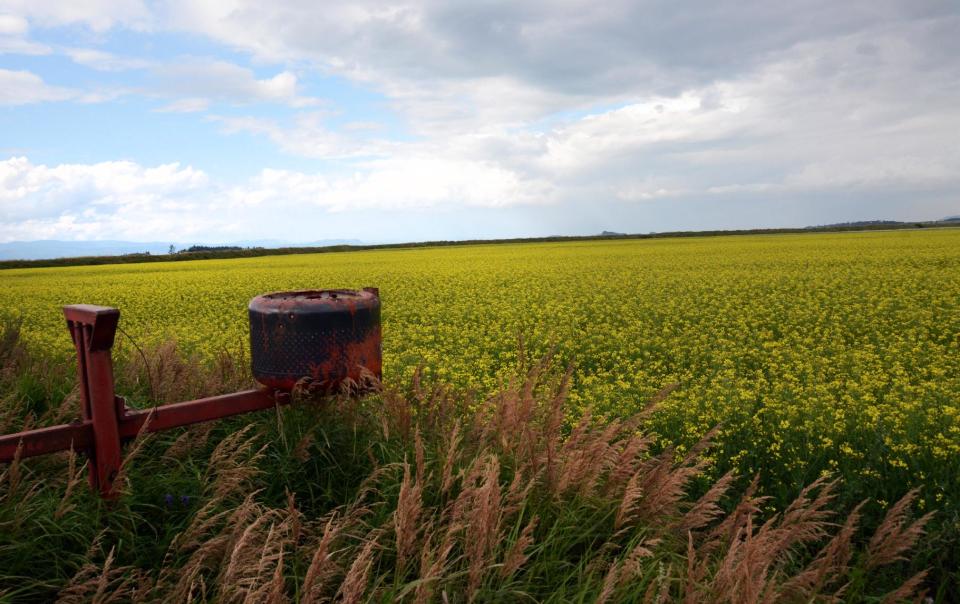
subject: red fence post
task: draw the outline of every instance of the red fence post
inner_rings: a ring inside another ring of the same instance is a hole
[[[112,484],[121,466],[121,441],[120,437],[118,403],[115,395],[111,351],[119,318],[119,309],[89,305],[71,305],[63,307],[64,313],[77,353],[79,379],[83,420],[92,421],[93,441],[89,456],[90,471],[89,480],[92,488],[98,489],[104,498],[112,499],[117,496]]]
[[[73,423],[0,435],[0,463],[70,449],[87,452],[89,462],[89,483],[105,500],[119,497],[114,484],[122,465],[122,442],[134,439],[141,431],[153,432],[270,408],[291,403],[291,390],[297,379],[286,385],[272,384],[273,376],[268,372],[258,373],[254,355],[254,375],[264,385],[257,389],[158,406],[148,410],[127,409],[122,398],[115,396],[111,354],[120,314],[117,308],[81,304],[62,307],[76,351],[82,421]],[[307,334],[336,333],[336,320],[355,326],[359,299],[364,299],[373,320],[365,322],[361,335],[355,339],[329,338],[322,340],[330,343],[317,350],[294,350],[295,356],[283,347],[262,354],[278,354],[308,362],[301,366],[280,366],[286,371],[279,377],[293,379],[300,370],[321,379],[320,384],[338,384],[351,378],[352,364],[362,365],[360,372],[368,366],[379,379],[382,350],[380,340],[379,301],[377,288],[366,288],[361,292],[338,290],[283,292],[257,297],[250,304],[250,317],[254,316],[256,301],[264,299],[293,300],[294,306],[284,307],[284,315],[294,320],[295,310],[305,303],[303,315],[309,317]],[[313,359],[347,359],[340,366],[332,365],[323,371],[315,372]],[[268,330],[262,333],[268,340],[272,333]],[[346,374],[337,376],[337,370],[343,370]],[[251,323],[251,340],[255,333]]]

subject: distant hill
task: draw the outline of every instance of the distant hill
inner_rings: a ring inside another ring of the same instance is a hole
[[[934,221],[905,221],[883,220],[857,221],[805,227],[807,229],[818,230],[843,229],[873,229],[887,227],[901,228],[919,226],[935,226],[939,224],[948,223],[953,224],[960,223],[960,215],[951,216]]]
[[[960,216],[945,220],[908,222],[886,221],[864,221],[798,228],[771,228],[740,230],[684,231],[623,234],[606,231],[602,235],[579,236],[557,236],[529,238],[457,240],[441,240],[401,243],[362,243],[351,240],[317,241],[306,244],[273,247],[277,244],[273,240],[261,241],[255,243],[271,243],[270,247],[263,245],[248,246],[192,244],[173,254],[168,254],[169,245],[160,253],[153,253],[148,249],[143,253],[132,252],[119,255],[90,256],[83,253],[79,256],[37,259],[0,259],[0,269],[151,262],[160,262],[226,258],[242,258],[274,255],[309,254],[366,250],[404,249],[427,247],[549,242],[590,241],[617,239],[638,239],[793,234],[802,234],[936,228],[960,228]],[[5,246],[21,246],[39,242],[14,242],[0,245],[0,254]],[[105,242],[53,242],[75,244],[101,244]],[[139,246],[145,245],[129,242],[113,242]]]
[[[868,221],[858,221],[838,223],[805,227],[808,229],[821,229],[844,228],[858,228],[871,227],[898,226],[908,224],[913,224],[899,221],[887,220],[872,220]]]
[[[136,253],[165,254],[168,250],[170,242],[137,242],[110,240],[91,241],[36,240],[38,241],[16,241],[0,243],[0,259],[4,260],[25,259],[43,259],[85,256],[117,256]]]
[[[47,240],[25,241],[16,241],[0,243],[0,260],[31,260],[88,257],[98,257],[135,255],[167,255],[171,243],[179,251],[190,247],[201,248],[216,248],[225,246],[232,248],[264,248],[268,249],[298,247],[325,247],[335,245],[358,245],[363,243],[358,240],[339,239],[324,240],[302,243],[294,243],[273,239],[230,242],[225,244],[208,244],[200,242],[138,242],[115,240],[80,241]]]

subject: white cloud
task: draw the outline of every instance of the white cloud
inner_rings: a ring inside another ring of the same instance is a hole
[[[0,14],[0,35],[25,35],[29,29],[28,21],[22,17],[15,15]]]
[[[33,164],[25,157],[14,157],[0,163],[0,212],[5,222],[57,215],[64,211],[81,212],[97,207],[142,208],[168,204],[206,187],[209,181],[203,172],[174,163],[147,169],[131,161],[117,161],[92,164],[64,164],[51,167]]]
[[[0,105],[19,105],[50,101],[60,101],[79,97],[79,93],[71,89],[48,85],[39,76],[27,71],[15,71],[0,69]]]
[[[116,99],[129,93],[129,90],[117,88],[109,89],[82,90],[51,85],[44,82],[42,78],[28,71],[16,71],[0,69],[0,105],[23,105],[46,102],[67,101],[75,101],[81,103],[102,103]]]
[[[204,99],[239,104],[264,102],[285,104],[294,107],[307,107],[319,104],[321,100],[303,96],[298,93],[298,77],[290,71],[283,71],[269,78],[258,79],[252,70],[228,62],[216,60],[189,59],[182,62],[165,64],[155,70],[160,81],[159,89],[162,94],[184,97],[188,99]]]
[[[361,198],[351,198],[336,207],[363,207],[369,198],[388,207],[387,195],[396,197],[398,206],[415,203],[404,192],[413,185],[400,179],[401,173],[442,180],[447,173],[475,176],[477,183],[494,182],[504,190],[517,183],[516,193],[503,195],[476,187],[488,199],[502,199],[504,205],[531,203],[530,191],[545,200],[614,199],[630,202],[729,195],[784,195],[818,190],[869,191],[894,187],[904,190],[950,189],[960,184],[960,150],[951,142],[960,125],[960,93],[953,84],[958,70],[950,65],[928,72],[925,113],[916,114],[916,91],[904,83],[922,68],[925,57],[915,49],[926,33],[922,26],[895,35],[872,32],[798,45],[773,56],[769,64],[739,78],[722,81],[673,96],[659,96],[562,120],[539,131],[496,124],[405,142],[360,139],[324,128],[321,115],[302,115],[291,128],[258,118],[219,118],[226,132],[243,131],[263,135],[287,153],[316,158],[378,157],[361,165],[370,172]],[[419,199],[458,198],[455,194],[434,195],[429,189],[412,187]],[[324,190],[333,200],[344,196],[335,186]],[[875,46],[871,53],[862,52],[867,39]],[[491,172],[470,172],[475,166],[486,166]],[[410,158],[417,160],[414,166],[403,165]],[[817,92],[828,85],[831,95]],[[882,66],[884,77],[872,75]]]
[[[0,13],[0,54],[44,55],[53,52],[48,46],[34,42],[28,39],[29,27],[28,21],[22,17],[17,15]]]
[[[0,55],[5,54],[34,55],[47,55],[52,53],[53,51],[49,46],[33,42],[20,37],[4,36],[0,35]]]
[[[960,66],[954,58],[960,46],[954,33],[960,17],[937,9],[865,2],[828,10],[813,0],[788,7],[722,2],[689,6],[683,19],[679,7],[618,2],[520,3],[453,7],[416,1],[386,7],[376,2],[314,7],[291,2],[257,3],[245,0],[226,0],[216,4],[172,3],[163,14],[172,26],[195,31],[269,62],[306,61],[382,92],[418,140],[411,143],[372,142],[324,127],[321,120],[303,118],[291,128],[263,118],[221,118],[225,132],[245,131],[263,135],[287,153],[325,159],[375,155],[386,161],[410,157],[444,159],[496,166],[524,179],[549,182],[571,199],[602,195],[628,200],[723,194],[768,194],[824,188],[943,187],[960,171],[951,135],[960,119]]]
[[[383,129],[383,124],[372,121],[351,121],[342,125],[342,129],[349,131],[373,131]]]
[[[853,188],[885,188],[896,187],[906,189],[952,187],[960,184],[960,153],[948,152],[945,157],[932,160],[928,157],[919,157],[907,155],[879,155],[873,158],[865,157],[860,161],[814,162],[806,165],[786,177],[784,184],[789,188],[818,189]]]
[[[539,204],[552,202],[555,192],[549,182],[530,179],[494,164],[432,157],[411,157],[378,160],[363,164],[362,169],[347,177],[333,178],[283,170],[265,170],[247,186],[231,191],[231,197],[243,204],[281,203],[310,204],[338,212],[362,209],[421,209],[437,207],[499,207],[523,204]]]
[[[83,23],[90,28],[128,27],[193,32],[250,57],[257,70],[221,60],[188,57],[151,68],[143,94],[167,103],[156,111],[185,113],[209,111],[213,105],[272,105],[244,116],[223,107],[211,117],[225,134],[246,133],[261,137],[284,154],[317,160],[323,171],[265,170],[242,182],[201,184],[190,196],[231,216],[234,231],[254,225],[264,208],[308,208],[312,212],[527,206],[546,202],[564,205],[610,202],[617,208],[677,207],[688,201],[749,199],[755,208],[805,196],[898,193],[905,213],[919,191],[944,200],[960,187],[960,151],[954,139],[960,128],[959,18],[951,7],[854,1],[839,7],[812,0],[785,5],[721,0],[682,7],[668,3],[570,1],[455,5],[428,2],[311,4],[293,0],[192,2],[173,1],[147,9],[135,2],[93,4],[87,18],[67,8],[62,16],[18,2],[9,20],[0,22],[0,38],[26,40],[29,23]],[[347,125],[336,126],[331,107],[303,92],[307,75],[340,76],[383,96],[395,127],[366,132],[364,109],[346,115]],[[0,103],[17,104],[47,100],[102,101],[122,92],[83,93],[50,85],[29,72],[0,71]],[[71,49],[75,61],[101,70],[146,67],[133,59],[89,49]],[[213,229],[227,229],[225,218],[194,205],[190,216]],[[149,203],[188,203],[162,187]],[[78,229],[85,219],[79,214],[66,224]],[[279,155],[274,165],[281,169],[290,158]],[[405,131],[402,139],[388,138],[396,129]]]
[[[80,24],[96,32],[104,32],[114,27],[128,27],[134,29],[144,29],[149,27],[153,21],[152,13],[141,0],[86,0],[79,2],[68,0],[0,0],[0,11],[27,18],[43,26],[49,27]]]
[[[461,130],[483,124],[516,124],[555,112],[585,109],[600,104],[620,104],[653,96],[672,96],[718,81],[736,79],[761,67],[768,56],[800,44],[870,30],[882,32],[935,18],[948,23],[950,10],[944,6],[864,1],[846,3],[839,8],[814,0],[801,0],[788,5],[724,0],[687,4],[615,1],[598,3],[587,0],[454,4],[414,0],[386,5],[376,0],[336,4],[282,0],[266,3],[249,0],[222,0],[216,3],[173,0],[158,14],[171,27],[195,32],[247,52],[265,62],[311,61],[322,69],[368,84],[387,95],[420,133]],[[946,26],[930,44],[956,50],[955,27]]]
[[[283,127],[273,120],[248,116],[232,117],[213,115],[208,118],[221,124],[224,132],[229,134],[243,132],[265,136],[278,147],[288,153],[299,156],[320,159],[336,159],[380,155],[385,154],[387,148],[392,147],[389,143],[373,141],[364,141],[340,134],[324,126],[325,114],[316,112],[297,114],[291,127]]]
[[[652,182],[631,184],[616,191],[616,197],[621,200],[633,202],[638,201],[647,201],[669,197],[674,197],[683,195],[690,192],[683,189],[669,189]]]
[[[210,101],[203,98],[183,98],[172,102],[156,110],[157,112],[176,113],[191,113],[204,111],[210,106]]]
[[[554,193],[549,183],[531,180],[497,166],[483,163],[432,158],[412,158],[375,161],[358,168],[355,173],[335,176],[266,168],[245,183],[233,186],[212,181],[204,172],[174,163],[148,167],[127,161],[49,166],[34,164],[22,156],[0,162],[0,240],[103,238],[184,240],[194,236],[209,240],[262,236],[264,227],[279,222],[303,231],[311,224],[323,224],[325,217],[357,210],[406,211],[443,207],[497,207],[548,202]],[[298,217],[295,226],[277,217]]]
[[[115,54],[91,48],[68,48],[63,51],[75,63],[101,71],[121,71],[148,68],[152,62],[140,59],[119,56]]]
[[[94,239],[106,236],[144,238],[156,236],[194,235],[217,225],[209,216],[193,221],[192,216],[204,216],[203,197],[210,189],[210,181],[203,172],[174,163],[147,168],[130,161],[105,162],[94,164],[35,165],[26,158],[19,157],[0,162],[0,240],[47,239]]]

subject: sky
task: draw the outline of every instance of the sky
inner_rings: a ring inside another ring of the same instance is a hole
[[[378,242],[688,230],[802,226],[860,220],[931,220],[960,213],[960,2],[944,1],[723,0],[691,1],[320,2],[316,0],[88,1],[0,0],[0,242],[41,239],[218,242],[275,239],[296,243],[338,238]]]

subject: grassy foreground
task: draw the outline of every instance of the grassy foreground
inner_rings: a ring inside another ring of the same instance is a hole
[[[679,387],[663,402],[646,427],[684,454],[714,428],[708,480],[716,480],[729,472],[746,477],[759,476],[757,496],[767,497],[764,513],[786,509],[801,486],[825,476],[842,477],[837,504],[847,512],[866,498],[878,503],[863,509],[863,525],[874,530],[892,505],[915,488],[917,513],[937,512],[916,550],[917,568],[930,567],[939,585],[950,584],[954,602],[960,599],[960,321],[960,228],[940,230],[486,245],[127,265],[10,270],[0,273],[0,313],[22,318],[23,338],[33,349],[68,360],[71,349],[60,306],[81,301],[120,307],[124,331],[141,344],[156,346],[171,338],[185,351],[212,363],[223,351],[245,349],[248,336],[246,301],[262,292],[307,288],[379,286],[383,301],[384,381],[402,385],[422,362],[425,380],[491,396],[516,373],[521,354],[540,358],[554,343],[557,365],[576,364],[566,403],[566,425],[573,425],[585,410],[608,419],[631,417],[659,390],[675,382]],[[129,337],[119,335],[119,354],[135,354]]]
[[[860,528],[862,515],[879,507],[870,500],[841,515],[834,513],[838,482],[825,477],[794,489],[793,503],[774,514],[747,475],[707,479],[712,434],[682,452],[643,430],[649,416],[671,393],[667,386],[630,417],[595,421],[588,412],[570,425],[565,420],[572,373],[519,356],[513,377],[494,396],[478,398],[414,374],[407,386],[362,400],[305,400],[290,408],[148,436],[128,445],[122,479],[126,495],[108,507],[86,489],[83,460],[72,453],[18,461],[0,469],[0,601],[50,601],[387,602],[617,602],[906,601],[937,585],[906,561],[930,517],[910,518],[914,491],[888,507],[872,531]],[[6,328],[0,347],[0,431],[65,421],[75,416],[77,403],[69,364],[31,355],[19,342],[16,328]],[[118,389],[139,406],[228,391],[249,385],[245,361],[224,354],[205,364],[165,343],[117,363]]]

